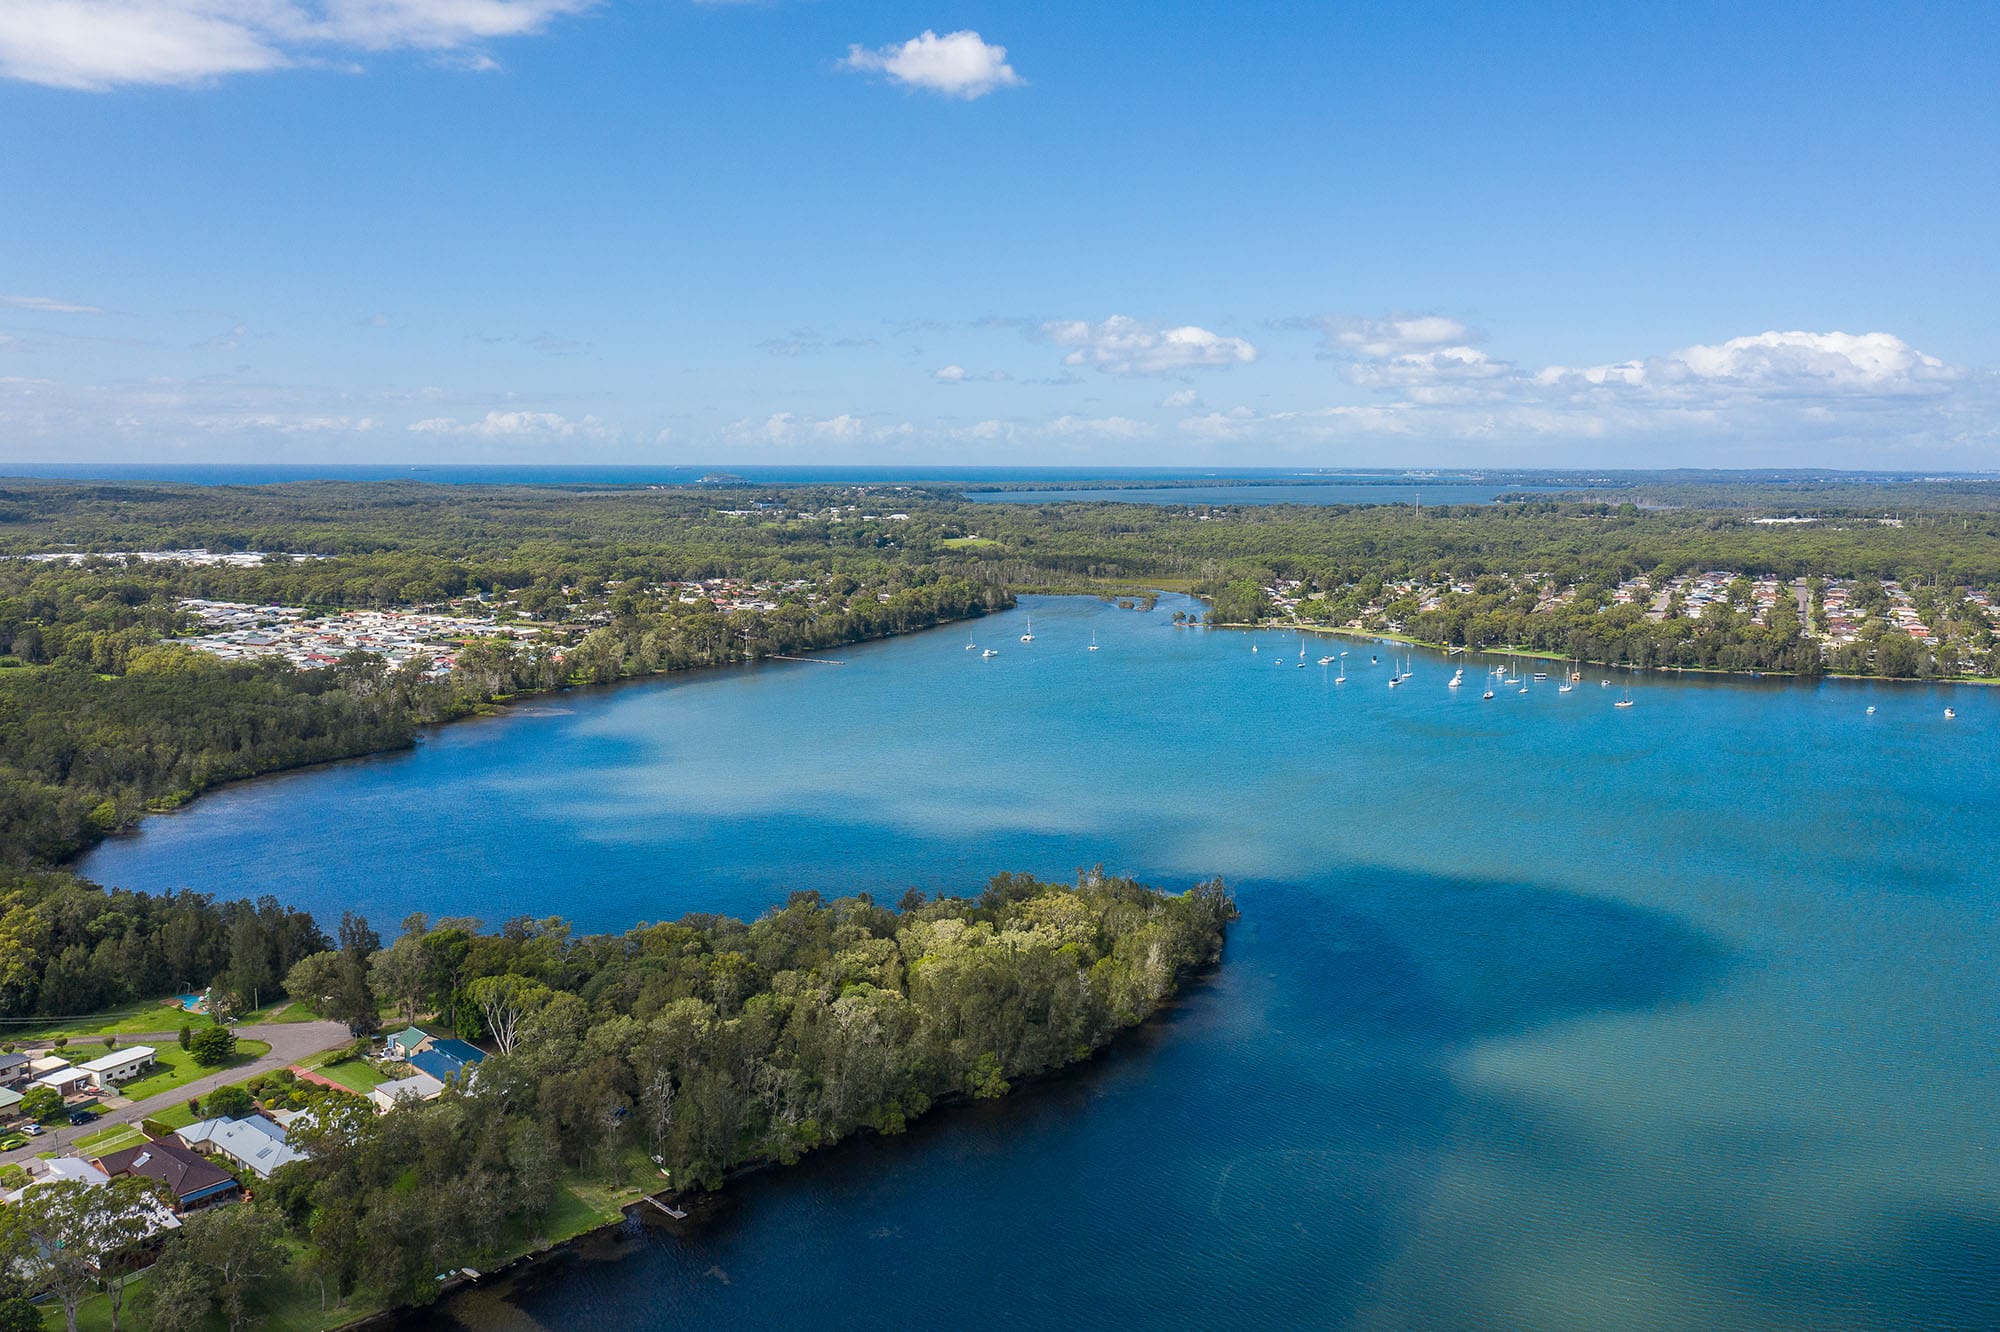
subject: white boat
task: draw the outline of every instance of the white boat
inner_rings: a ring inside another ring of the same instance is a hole
[[[1559,685],[1558,694],[1565,694],[1572,691],[1575,686],[1571,683],[1566,681]]]
[[[1100,650],[1095,629],[1093,629],[1093,636],[1092,641],[1087,650],[1093,652]]]
[[[1032,632],[1032,618],[1030,614],[1027,618],[1027,629],[1020,637],[1020,641],[1026,643],[1034,641],[1034,636]]]
[[[1345,672],[1344,660],[1347,653],[1343,651],[1339,654],[1340,662],[1340,670],[1334,682],[1337,684],[1344,684],[1346,679]]]
[[[991,658],[999,656],[998,650],[989,648],[984,650],[981,654],[983,658]]]
[[[1483,692],[1482,698],[1485,700],[1491,700],[1495,698],[1495,692],[1490,688]]]
[[[1322,666],[1333,664],[1336,659],[1332,655],[1324,656],[1318,659],[1318,664]]]
[[[1871,716],[1876,714],[1877,709],[1875,705],[1869,705],[1866,709],[1866,714]]]
[[[1303,669],[1307,666],[1306,657],[1306,651],[1303,639],[1301,639],[1297,663],[1298,669]]]
[[[1614,704],[1614,708],[1629,708],[1633,706],[1633,701],[1630,697],[1629,688],[1625,691],[1625,696]]]
[[[1947,719],[1955,719],[1957,715],[1954,708],[1946,707],[1944,711],[1944,717]]]

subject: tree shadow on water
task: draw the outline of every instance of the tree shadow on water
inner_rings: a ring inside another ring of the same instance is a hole
[[[655,1233],[622,1262],[570,1264],[518,1284],[509,1307],[549,1325],[601,1324],[606,1332],[697,1322],[706,1327],[1336,1326],[1351,1320],[1434,1196],[1465,1098],[1449,1066],[1470,1044],[1585,1015],[1687,1001],[1721,976],[1729,960],[1713,941],[1668,917],[1632,906],[1534,886],[1358,869],[1313,886],[1249,885],[1222,967],[1193,984],[1181,1002],[1094,1062],[991,1103],[940,1110],[897,1139],[856,1138],[791,1167],[737,1180],[684,1231]],[[424,1325],[493,1326],[466,1305],[448,1306]]]

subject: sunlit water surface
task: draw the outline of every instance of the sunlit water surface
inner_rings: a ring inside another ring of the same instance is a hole
[[[1989,1328],[2000,1324],[2000,1109],[1996,1109],[1994,838],[2000,707],[1992,690],[1674,679],[1484,690],[1488,663],[1422,655],[1388,688],[1391,649],[1293,637],[1174,630],[1171,598],[1150,613],[1060,599],[949,630],[839,652],[845,665],[771,665],[571,695],[443,730],[414,752],[255,782],[204,799],[96,852],[85,869],[107,883],[277,894],[327,918],[354,906],[391,931],[403,914],[564,915],[593,930],[695,910],[757,913],[792,888],[969,891],[1001,867],[1056,876],[1096,862],[1177,888],[1214,873],[1237,886],[1244,914],[1222,966],[1185,1004],[1090,1069],[998,1102],[741,1181],[674,1235],[649,1227],[432,1317],[478,1327]]]

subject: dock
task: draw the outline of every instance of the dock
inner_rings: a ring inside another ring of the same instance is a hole
[[[668,1216],[677,1220],[684,1220],[688,1215],[686,1211],[673,1206],[656,1197],[648,1196],[642,1200],[655,1207]]]

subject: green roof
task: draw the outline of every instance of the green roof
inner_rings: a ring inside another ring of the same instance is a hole
[[[429,1033],[413,1026],[392,1034],[386,1038],[407,1050],[412,1048],[430,1038]]]

